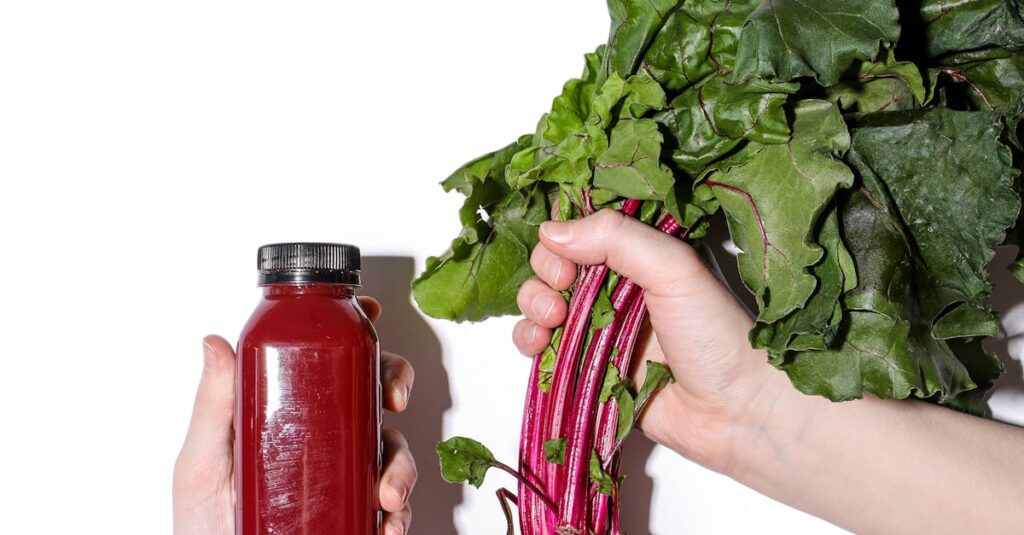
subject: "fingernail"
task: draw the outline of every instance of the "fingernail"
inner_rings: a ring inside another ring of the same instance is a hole
[[[408,401],[409,394],[409,390],[407,386],[403,385],[399,385],[395,384],[392,388],[396,397],[401,400],[401,404],[403,407],[407,405]]]
[[[532,307],[535,314],[541,319],[546,319],[550,314],[556,303],[555,297],[549,293],[545,292],[537,296],[534,301]]]
[[[550,257],[545,268],[550,278],[551,281],[559,281],[561,272],[565,263],[556,257]]]
[[[212,370],[215,368],[215,356],[216,352],[210,343],[205,339],[203,341],[203,346],[204,368]]]
[[[389,483],[392,494],[398,499],[400,503],[405,504],[407,497],[407,492],[403,486],[396,484],[392,479]]]
[[[388,535],[404,535],[405,531],[404,527],[400,521],[393,521],[389,523],[388,530]]]
[[[551,221],[541,224],[541,233],[549,240],[555,243],[562,244],[568,243],[571,239],[571,230],[569,224],[562,222],[556,222]]]

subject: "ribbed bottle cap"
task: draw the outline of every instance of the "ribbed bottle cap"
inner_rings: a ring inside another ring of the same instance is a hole
[[[358,247],[346,244],[326,243],[280,243],[261,246],[258,251],[259,285],[286,282],[321,282],[357,285],[360,283],[360,252]]]

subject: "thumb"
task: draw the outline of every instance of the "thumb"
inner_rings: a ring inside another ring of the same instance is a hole
[[[179,459],[179,465],[190,466],[204,465],[217,458],[231,455],[232,427],[234,408],[235,355],[229,343],[219,336],[208,336],[203,340],[204,367],[195,401],[191,420],[185,441]]]
[[[649,296],[672,298],[691,296],[717,281],[691,246],[678,239],[617,211],[608,209],[582,219],[565,222],[548,221],[540,227],[540,237],[545,246],[553,253],[576,263],[590,265],[605,264],[614,271],[633,280],[644,289]]]

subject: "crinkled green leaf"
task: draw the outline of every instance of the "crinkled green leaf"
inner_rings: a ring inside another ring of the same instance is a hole
[[[947,94],[947,98],[954,98],[958,101],[970,103],[971,108],[977,110],[994,111],[1004,115],[1018,115],[1024,112],[1024,56],[1013,56],[1002,58],[939,68],[936,76],[942,78],[948,88],[957,90],[957,95]]]
[[[825,91],[828,99],[838,103],[842,111],[861,113],[915,109],[928,101],[928,94],[919,68],[913,62],[898,62],[890,56],[885,62],[868,62],[862,63],[855,76],[841,81]]]
[[[604,49],[600,48],[595,52],[586,54],[584,71],[580,78],[572,79],[564,84],[561,94],[553,100],[551,111],[541,120],[541,126],[538,130],[538,141],[545,140],[551,143],[557,143],[569,136],[581,130],[590,114],[590,107],[599,86],[597,80]]]
[[[495,464],[495,458],[489,449],[479,442],[465,437],[453,437],[437,444],[436,451],[439,458],[442,477],[450,483],[468,483],[478,488],[482,485],[487,470]]]
[[[668,167],[661,163],[662,137],[655,122],[650,119],[621,120],[612,130],[610,147],[596,160],[593,182],[595,186],[613,192],[626,198],[659,200],[664,198],[674,181],[673,175]]]
[[[664,88],[644,72],[628,79],[627,84],[627,90],[620,110],[619,117],[640,119],[650,111],[664,109],[667,105],[667,99]]]
[[[1007,268],[1014,277],[1019,281],[1024,283],[1024,209],[1019,216],[1017,224],[1008,237],[1007,243],[1018,247],[1018,253],[1017,257]],[[1021,189],[1018,186],[1018,191]]]
[[[624,79],[634,73],[638,64],[649,44],[681,0],[608,0],[607,4],[611,18],[611,27],[609,35],[606,54],[603,65],[603,78],[608,78],[615,73]]]
[[[573,80],[566,84],[562,95],[556,99],[552,112],[542,117],[533,145],[513,155],[507,170],[507,180],[513,189],[520,189],[538,181],[551,182],[572,186],[577,189],[590,187],[594,174],[594,162],[609,149],[608,129],[618,118],[629,119],[638,117],[653,109],[661,109],[666,105],[664,91],[646,75],[633,76],[626,80],[613,73],[598,89],[592,81]],[[584,75],[593,77],[589,67]]]
[[[700,2],[685,2],[670,16],[653,41],[644,58],[642,69],[652,76],[669,90],[678,91],[694,85],[710,74],[727,72],[734,63],[741,31],[746,18],[762,0],[708,0]]]
[[[814,241],[814,228],[836,192],[853,184],[853,175],[843,162],[837,159],[849,149],[850,139],[845,124],[835,105],[824,101],[803,101],[796,107],[792,138],[787,144],[766,146],[745,164],[711,174],[705,183],[712,186],[726,215],[732,239],[741,251],[738,257],[740,274],[745,284],[754,294],[760,309],[758,321],[772,324],[805,305],[818,286],[818,280],[808,271],[822,259],[824,252]]]
[[[964,392],[954,398],[946,400],[945,405],[966,412],[987,417],[991,416],[991,411],[986,400],[986,395],[993,385],[994,381],[1004,372],[1003,364],[995,354],[986,350],[982,344],[982,340],[977,338],[969,340],[952,340],[948,342],[950,346],[960,361],[964,364],[973,380],[978,385],[975,389]]]
[[[959,112],[941,108],[922,113],[891,115],[855,129],[848,159],[862,179],[862,187],[843,205],[843,237],[856,263],[859,286],[845,294],[844,305],[849,311],[841,323],[839,344],[822,351],[790,352],[781,365],[799,389],[838,400],[859,397],[863,391],[887,398],[914,396],[931,399],[975,412],[983,411],[983,397],[975,390],[987,389],[1001,368],[996,360],[970,341],[992,334],[998,325],[984,300],[991,290],[986,267],[1019,212],[1019,199],[1014,191],[1009,149],[999,143],[1000,121],[994,113]]]
[[[710,164],[733,150],[745,140],[768,144],[785,142],[789,139],[790,129],[783,106],[789,96],[799,88],[798,84],[769,82],[756,79],[744,84],[729,83],[726,75],[716,75],[683,92],[672,101],[669,110],[658,115],[655,119],[665,127],[675,141],[672,157],[678,166],[692,176],[698,175]]]
[[[478,219],[473,230],[474,239],[470,240],[466,232],[453,242],[451,249],[441,257],[428,259],[427,268],[413,284],[413,294],[422,311],[433,317],[458,321],[478,321],[490,317],[518,313],[516,294],[519,287],[533,274],[529,264],[529,255],[537,241],[539,225],[548,218],[548,204],[546,195],[539,189],[521,192],[511,192],[495,206],[481,207],[490,215],[488,220]]]
[[[707,217],[717,212],[719,208],[719,203],[712,190],[707,184],[699,183],[695,186],[686,181],[677,181],[670,190],[665,201],[665,208],[673,215],[683,228],[689,229],[688,237],[695,239],[705,236],[708,226]]]
[[[858,60],[874,60],[882,46],[888,46],[898,40],[900,34],[899,13],[893,0],[764,0],[748,18],[740,39],[733,76],[733,80],[744,81],[756,76],[767,79],[787,81],[806,76],[813,76],[821,86],[830,86],[838,82],[842,74]]]
[[[772,362],[776,364],[781,363],[786,351],[822,350],[833,345],[837,336],[843,312],[841,302],[843,294],[856,286],[856,269],[852,258],[841,238],[837,210],[834,206],[822,220],[815,242],[824,252],[824,258],[810,269],[810,273],[818,280],[818,287],[804,307],[796,310],[781,320],[773,323],[757,323],[750,336],[754,346],[769,349]]]
[[[1024,47],[1024,12],[1018,0],[923,0],[920,5],[920,16],[927,25],[927,52],[932,56],[942,56],[950,53],[982,49],[991,47],[1018,48]]]
[[[1015,190],[1010,149],[999,142],[1002,126],[996,114],[981,112],[961,112],[938,108],[919,116],[893,117],[888,124],[857,128],[854,133],[850,162],[865,180],[878,181],[891,199],[919,265],[917,280],[922,316],[931,323],[961,304],[988,310],[983,301],[992,289],[986,267],[1017,217],[1021,202]],[[991,329],[983,322],[976,322],[979,336],[988,333]]]
[[[840,326],[841,337],[838,346],[819,351],[790,352],[779,366],[788,373],[795,386],[805,393],[823,395],[835,401],[860,398],[865,391],[879,397],[900,399],[912,395],[924,398],[936,396],[942,401],[976,387],[966,369],[955,356],[947,344],[932,337],[930,322],[919,314],[916,289],[913,284],[913,257],[899,220],[873,194],[862,188],[850,196],[843,208],[843,234],[855,261],[859,284],[844,300],[849,309]]]

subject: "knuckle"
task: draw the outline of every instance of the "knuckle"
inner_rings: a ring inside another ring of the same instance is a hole
[[[603,235],[609,235],[617,231],[622,225],[625,219],[623,215],[616,210],[609,208],[601,210],[594,216],[598,224],[598,228]]]

